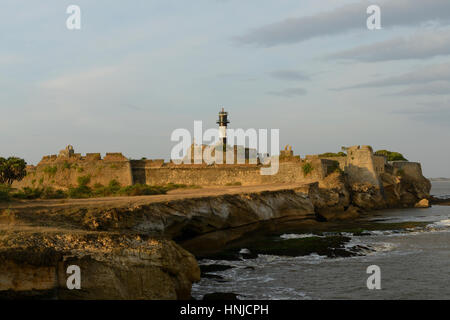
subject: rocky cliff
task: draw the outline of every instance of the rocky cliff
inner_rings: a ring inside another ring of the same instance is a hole
[[[53,228],[32,228],[28,227],[2,228],[0,232],[0,298],[89,299],[189,299],[192,282],[200,280],[200,273],[196,260],[192,255],[170,240],[156,239],[141,235],[127,235],[108,232],[86,232],[78,230],[64,230]],[[81,289],[69,290],[67,286],[67,268],[73,264],[80,268]]]
[[[355,218],[363,211],[393,207],[415,206],[420,200],[429,197],[430,182],[421,175],[393,167],[391,172],[381,174],[379,184],[373,185],[348,179],[345,173],[334,172],[319,182],[302,185],[283,185],[279,187],[261,186],[259,190],[242,187],[235,188],[231,194],[227,189],[211,192],[200,189],[197,196],[184,195],[113,199],[55,200],[14,203],[0,208],[0,296],[7,297],[25,296],[54,298],[111,299],[185,299],[190,297],[191,283],[199,279],[199,269],[194,258],[186,249],[197,254],[212,252],[260,228],[267,227],[276,228],[278,224],[287,221],[300,221],[305,224],[313,225],[325,221]],[[79,265],[82,271],[82,290],[68,290],[66,286],[66,270],[68,265]],[[172,240],[182,244],[184,250]]]

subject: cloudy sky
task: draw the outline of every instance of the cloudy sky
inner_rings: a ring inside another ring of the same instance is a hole
[[[169,158],[174,143],[169,140],[172,130],[179,128],[193,129],[193,120],[203,120],[205,127],[214,127],[219,108],[224,106],[230,114],[231,126],[235,128],[280,128],[280,143],[293,145],[295,153],[301,155],[337,151],[344,145],[369,144],[376,149],[387,149],[402,152],[410,161],[421,161],[427,177],[450,176],[450,0],[320,0],[133,0],[129,1],[109,0],[1,0],[0,21],[0,156],[17,155],[36,165],[43,154],[54,154],[71,143],[77,152],[122,152],[131,158]],[[81,31],[71,31],[66,28],[66,9],[71,3],[81,7]],[[371,3],[381,6],[381,30],[369,31],[366,26],[366,9]]]

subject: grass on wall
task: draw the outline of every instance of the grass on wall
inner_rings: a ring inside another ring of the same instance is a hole
[[[306,163],[302,166],[303,175],[305,176],[305,177],[310,174],[311,174],[314,169],[315,168],[311,165],[312,164],[308,162]]]

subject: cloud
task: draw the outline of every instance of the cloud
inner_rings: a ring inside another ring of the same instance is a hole
[[[385,87],[401,85],[405,85],[424,84],[435,81],[450,81],[450,63],[446,63],[444,64],[440,64],[424,67],[418,70],[403,74],[404,75],[390,77],[380,80],[375,81],[371,81],[359,84],[352,86],[335,89],[337,90],[354,89],[358,88],[379,87]]]
[[[290,70],[280,70],[276,71],[270,72],[270,75],[275,78],[282,80],[293,81],[298,81],[309,80],[310,78],[309,76],[302,73],[302,72]]]
[[[442,81],[438,82],[433,82],[425,84],[415,85],[408,88],[404,90],[397,92],[391,95],[398,95],[402,96],[407,95],[450,95],[450,82],[445,82]]]
[[[349,50],[342,51],[328,56],[328,58],[334,58],[367,62],[382,61],[410,59],[424,59],[434,57],[440,55],[446,55],[450,54],[450,29],[443,31],[432,31],[415,34],[409,37],[398,37],[368,45],[356,47]]]
[[[288,19],[263,26],[252,30],[246,34],[239,36],[234,39],[238,44],[252,44],[265,47],[269,47],[284,44],[289,44],[298,43],[316,37],[340,34],[353,30],[366,30],[366,20],[368,16],[366,10],[369,4],[367,1],[359,1],[359,2],[346,5],[326,12],[322,12],[315,15]],[[397,26],[416,26],[419,24],[432,21],[442,25],[448,25],[450,22],[450,1],[446,0],[406,0],[388,1],[386,0],[378,3],[381,9],[381,22],[383,28]]]
[[[42,82],[38,84],[41,88],[46,89],[71,89],[75,87],[88,87],[86,83],[97,83],[104,80],[109,78],[114,75],[118,72],[118,68],[114,66],[109,66],[107,67],[100,67],[82,71],[77,73],[65,75],[48,80]]]
[[[411,108],[407,108],[393,111],[392,114],[395,114],[407,116],[412,119],[418,121],[444,125],[449,127],[450,123],[450,98],[445,100],[424,103],[420,103],[415,106]]]
[[[277,91],[272,91],[268,92],[268,94],[273,95],[285,97],[291,97],[304,95],[308,92],[305,89],[301,88],[288,88],[283,90]]]

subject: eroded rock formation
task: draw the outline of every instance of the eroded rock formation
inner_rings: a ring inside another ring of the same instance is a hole
[[[128,235],[112,233],[55,230],[54,228],[12,228],[0,231],[0,298],[7,298],[85,299],[189,299],[192,282],[200,280],[200,273],[196,260],[192,255],[170,240],[159,240],[139,235]],[[69,290],[66,284],[68,278],[67,269],[71,264],[81,268],[81,290]]]

